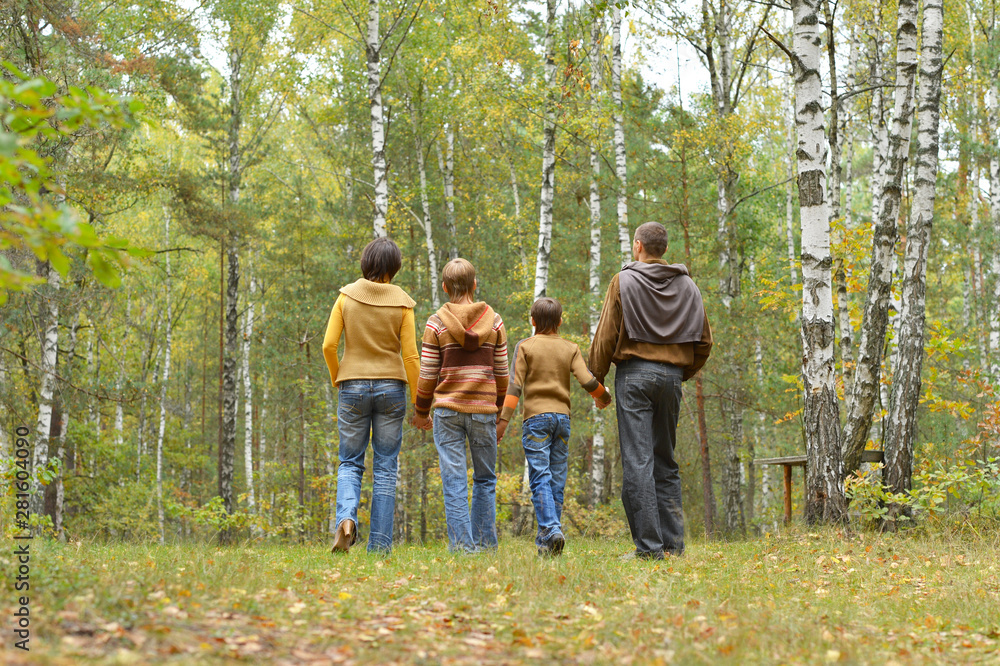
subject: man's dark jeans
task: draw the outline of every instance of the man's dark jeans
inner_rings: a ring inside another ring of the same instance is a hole
[[[682,369],[671,364],[630,358],[618,364],[615,378],[616,404],[623,471],[622,500],[638,556],[658,556],[664,552],[678,556],[684,550],[681,484],[678,465],[673,458],[681,399]]]

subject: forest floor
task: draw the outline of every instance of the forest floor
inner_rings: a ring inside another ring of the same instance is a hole
[[[368,555],[362,547],[336,557],[320,546],[252,545],[224,549],[201,545],[152,546],[96,543],[72,544],[32,541],[29,654],[13,648],[13,558],[9,547],[0,556],[5,586],[0,608],[4,618],[0,662],[7,664],[152,663],[214,664],[235,661],[287,664],[391,662],[481,664],[537,661],[600,663],[889,663],[1000,662],[1000,542],[997,536],[888,535],[794,530],[789,534],[728,543],[692,541],[684,557],[657,562],[618,559],[631,545],[624,540],[570,539],[561,558],[541,559],[528,539],[505,539],[495,554],[451,556],[443,546],[398,545],[389,560]]]

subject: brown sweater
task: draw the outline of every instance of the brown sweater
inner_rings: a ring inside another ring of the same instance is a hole
[[[398,286],[361,279],[343,287],[331,313],[323,344],[323,352],[334,387],[341,381],[356,379],[397,379],[407,381],[410,387],[411,400],[416,401],[419,360],[416,345],[413,309],[414,301]],[[343,359],[338,361],[338,348],[342,333],[345,339]]]
[[[501,317],[483,302],[467,304],[447,303],[428,319],[423,338],[420,373],[415,410],[418,415],[427,416],[433,406],[448,408],[459,412],[489,414],[498,412],[504,401],[509,377],[506,334]]]
[[[537,334],[516,344],[512,378],[500,420],[509,421],[515,411],[518,397],[524,393],[524,419],[543,413],[570,414],[570,374],[574,375],[586,391],[599,394],[604,393],[600,383],[589,371],[578,346],[574,343],[557,335]]]
[[[633,358],[669,363],[683,368],[683,381],[693,377],[703,366],[709,357],[713,342],[711,329],[706,312],[700,341],[678,344],[659,344],[630,340],[623,325],[623,315],[618,274],[610,282],[599,321],[589,353],[589,368],[602,383],[612,365]],[[661,260],[652,260],[658,263],[666,263]]]

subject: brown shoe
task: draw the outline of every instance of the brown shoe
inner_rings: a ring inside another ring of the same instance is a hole
[[[356,526],[353,520],[346,519],[340,523],[337,529],[331,552],[335,553],[340,552],[346,553],[355,542],[357,537],[356,532]]]

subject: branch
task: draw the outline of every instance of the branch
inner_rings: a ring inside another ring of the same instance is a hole
[[[337,28],[334,27],[321,19],[293,4],[292,9],[312,19],[326,28],[342,36],[357,45],[364,46],[364,43],[360,40],[345,33]],[[353,21],[353,16],[351,13],[352,19]]]
[[[799,60],[784,44],[783,42],[775,37],[765,28],[761,25],[760,30],[780,49],[789,57],[793,66],[798,66]]]
[[[121,402],[127,402],[120,397],[114,398],[107,395],[103,395],[86,390],[73,384],[72,382],[53,371],[52,374],[56,379],[77,391],[89,396],[94,397],[102,401]],[[14,356],[22,361],[41,371],[42,368],[23,355],[4,347],[0,347],[0,351],[6,352]]]

